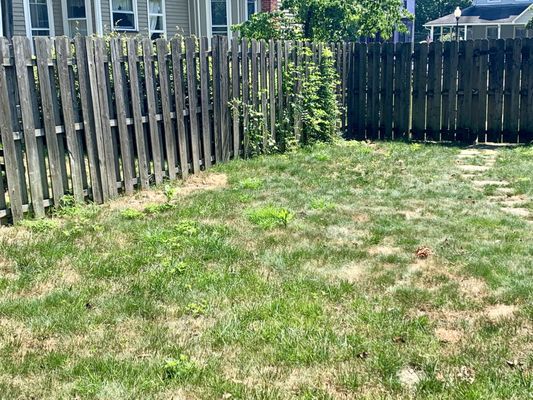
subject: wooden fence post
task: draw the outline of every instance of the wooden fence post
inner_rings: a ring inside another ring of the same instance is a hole
[[[523,40],[522,47],[522,82],[520,108],[520,131],[519,138],[521,143],[528,143],[533,141],[533,38]]]
[[[13,42],[15,61],[17,73],[17,80],[22,118],[25,145],[26,149],[31,197],[31,201],[34,214],[38,218],[44,217],[45,213],[43,199],[43,175],[44,171],[41,171],[41,162],[35,134],[35,128],[34,111],[31,99],[30,87],[28,69],[28,65],[32,65],[31,55],[31,51],[28,38],[24,37],[14,37]]]
[[[196,173],[200,172],[200,166],[199,143],[200,137],[198,123],[198,116],[197,112],[198,102],[198,94],[196,72],[196,51],[197,43],[196,38],[189,37],[185,40],[187,75],[187,90],[189,102],[190,141],[192,161],[192,172]]]
[[[11,213],[14,224],[23,218],[23,210],[22,193],[24,186],[21,177],[23,177],[23,171],[19,171],[18,166],[20,165],[17,155],[17,151],[13,134],[13,117],[11,111],[8,86],[8,81],[4,65],[4,61],[10,58],[9,44],[6,38],[0,38],[0,134],[2,142],[6,172],[7,184],[7,191],[9,196]]]

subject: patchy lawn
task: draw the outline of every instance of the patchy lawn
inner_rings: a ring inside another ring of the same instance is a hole
[[[350,142],[222,165],[182,186],[168,186],[105,206],[62,207],[54,219],[26,222],[17,227],[0,229],[0,398],[203,399],[238,399],[463,398],[528,398],[533,391],[533,225],[530,218],[504,212],[495,198],[496,185],[477,186],[460,168],[460,148],[400,143],[366,144]],[[530,148],[499,149],[488,169],[477,171],[477,179],[506,183],[505,196],[521,196],[525,208],[533,209],[533,156]],[[482,157],[473,154],[472,164],[485,165]]]

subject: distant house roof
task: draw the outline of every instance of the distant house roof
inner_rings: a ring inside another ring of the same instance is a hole
[[[513,23],[515,19],[527,10],[530,4],[516,5],[510,5],[472,6],[463,10],[460,20],[460,25],[469,24],[467,25],[486,24],[498,24]],[[451,14],[426,23],[425,26],[455,25],[456,21],[454,14]]]

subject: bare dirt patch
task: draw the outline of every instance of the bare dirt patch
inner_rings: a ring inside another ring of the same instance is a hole
[[[196,191],[209,190],[213,190],[226,187],[228,183],[227,175],[218,173],[200,173],[191,176],[181,183],[181,185],[176,186],[176,196],[186,196]],[[166,202],[167,198],[161,190],[146,190],[140,191],[132,196],[125,196],[118,198],[107,205],[110,210],[134,209],[140,211],[144,210],[149,204],[162,204]]]

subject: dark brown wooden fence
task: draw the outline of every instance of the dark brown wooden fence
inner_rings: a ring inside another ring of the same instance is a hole
[[[350,44],[348,52],[349,68],[347,86],[347,99],[348,117],[347,136],[358,139],[402,139],[435,141],[494,142],[528,143],[533,140],[533,39],[484,40],[422,44],[415,44],[413,54],[410,44]]]
[[[499,141],[527,143],[533,139],[533,40],[448,42],[416,45],[413,54],[410,45],[341,43],[328,45],[296,42],[235,40],[219,37],[212,40],[189,38],[160,39],[156,41],[116,38],[109,41],[99,38],[36,38],[33,47],[27,38],[15,37],[12,43],[0,37],[0,222],[17,221],[30,214],[41,217],[65,195],[72,195],[76,201],[90,200],[101,203],[122,193],[130,194],[134,191],[209,168],[213,164],[250,154],[249,128],[259,115],[262,139],[258,150],[277,140],[281,116],[293,107],[290,124],[296,139],[301,137],[302,121],[297,104],[302,86],[298,76],[289,88],[284,81],[289,65],[304,66],[321,58],[324,46],[332,49],[339,78],[337,89],[343,112],[339,126],[346,136],[359,139],[406,139],[444,141]],[[311,51],[298,51],[305,46]]]

